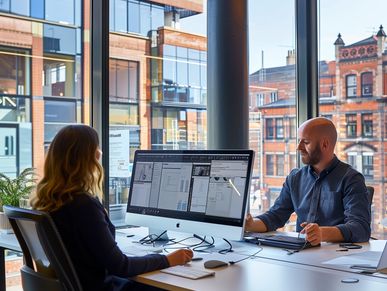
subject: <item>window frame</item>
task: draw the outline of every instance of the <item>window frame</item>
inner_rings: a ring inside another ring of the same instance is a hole
[[[347,74],[345,78],[346,97],[349,98],[356,98],[357,96],[357,75],[355,74]],[[350,78],[354,78],[353,80],[355,81],[354,84],[349,84],[349,80]],[[349,92],[350,89],[354,89],[354,95],[350,95]]]

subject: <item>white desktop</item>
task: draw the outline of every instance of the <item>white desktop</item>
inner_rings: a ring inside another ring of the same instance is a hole
[[[171,230],[230,239],[240,241],[243,237],[243,231],[245,216],[249,198],[249,190],[254,157],[254,152],[250,150],[194,151],[166,151],[138,150],[135,154],[127,208],[126,223],[131,224],[150,227],[150,232],[157,234],[167,230]]]

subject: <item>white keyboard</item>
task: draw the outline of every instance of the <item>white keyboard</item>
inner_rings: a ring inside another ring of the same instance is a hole
[[[197,269],[189,265],[183,266],[180,265],[172,267],[160,270],[161,272],[170,274],[187,278],[192,279],[198,279],[206,277],[215,275],[215,271],[208,271]]]

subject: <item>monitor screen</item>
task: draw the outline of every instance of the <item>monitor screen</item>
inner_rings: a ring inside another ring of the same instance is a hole
[[[135,154],[127,208],[127,223],[155,227],[161,230],[177,230],[204,235],[209,235],[234,239],[242,239],[244,221],[248,200],[250,179],[254,152],[249,150],[209,151],[148,151],[138,150]]]

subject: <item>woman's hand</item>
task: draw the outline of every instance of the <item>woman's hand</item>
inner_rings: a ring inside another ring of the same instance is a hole
[[[193,257],[193,253],[191,250],[187,249],[180,249],[171,253],[166,256],[170,266],[183,265],[190,261],[191,261],[192,257]]]

